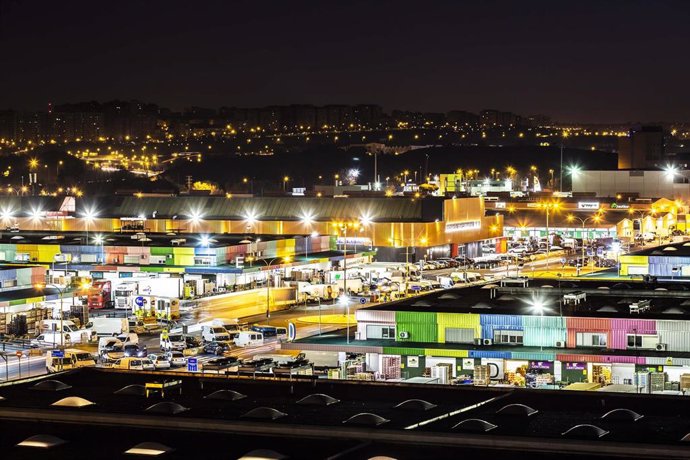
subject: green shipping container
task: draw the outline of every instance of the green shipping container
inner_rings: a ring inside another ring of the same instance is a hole
[[[398,335],[398,342],[437,343],[437,325],[433,323],[403,322],[398,322],[396,328]],[[404,332],[408,333],[405,339],[400,335]]]

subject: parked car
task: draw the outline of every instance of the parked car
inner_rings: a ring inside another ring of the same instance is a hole
[[[141,346],[134,344],[127,344],[123,346],[123,351],[124,357],[134,357],[143,358],[147,356],[147,350],[145,346]]]
[[[153,362],[155,369],[168,369],[171,367],[171,363],[169,359],[168,359],[166,355],[158,354],[152,354],[147,357]]]
[[[144,358],[127,357],[116,360],[113,364],[112,367],[116,369],[131,370],[155,370],[155,367],[153,363],[150,359]]]
[[[203,349],[204,353],[210,354],[214,354],[218,356],[222,355],[226,352],[231,350],[231,346],[229,342],[215,341],[211,341],[213,342],[208,342],[204,344]]]
[[[178,351],[167,352],[166,356],[169,361],[173,367],[183,366],[187,366],[187,359],[182,352]]]

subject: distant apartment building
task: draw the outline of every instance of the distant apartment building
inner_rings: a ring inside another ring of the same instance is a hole
[[[480,112],[480,122],[483,127],[510,127],[520,125],[522,120],[520,116],[511,112],[507,112],[491,109],[485,109]]]
[[[630,130],[628,137],[620,137],[618,147],[618,169],[643,169],[657,166],[661,166],[665,159],[664,146],[664,137],[663,128],[659,126],[639,126]]]
[[[461,125],[471,126],[479,124],[479,117],[477,114],[466,111],[458,110],[454,110],[447,112],[446,117],[447,122],[452,124]]]

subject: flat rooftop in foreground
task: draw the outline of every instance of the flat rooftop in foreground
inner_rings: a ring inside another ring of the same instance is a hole
[[[455,288],[412,297],[387,304],[369,307],[371,310],[420,312],[495,314],[532,315],[539,314],[533,305],[540,303],[545,307],[543,316],[583,316],[587,317],[686,320],[690,320],[690,285],[663,283],[651,285],[635,281],[529,279],[528,287],[524,288],[516,285],[501,287],[494,285]],[[562,304],[563,294],[585,293],[586,299],[577,305],[566,305]],[[639,313],[630,313],[629,305],[640,300],[651,300],[651,310]],[[495,298],[491,297],[492,287],[496,288]]]
[[[149,373],[123,373],[110,370],[84,369],[0,387],[0,418],[0,448],[4,458],[21,458],[31,452],[31,458],[90,458],[101,449],[107,449],[109,458],[123,458],[121,453],[139,442],[158,442],[175,449],[167,458],[195,458],[189,454],[222,452],[221,458],[238,458],[252,449],[272,449],[294,459],[326,458],[367,459],[375,455],[385,455],[395,458],[424,458],[457,459],[457,448],[478,458],[495,458],[499,455],[517,458],[528,449],[531,458],[605,458],[616,455],[638,458],[683,458],[690,455],[690,446],[681,440],[690,430],[690,398],[680,397],[514,389],[327,380],[301,381],[198,377],[179,374],[167,377],[182,379],[182,393],[169,392],[164,401],[176,403],[187,409],[177,414],[154,413],[145,409],[161,401],[160,397],[115,394],[123,387],[161,380],[164,375]],[[68,441],[63,446],[47,450],[15,447],[18,442],[37,434],[49,434]],[[595,439],[570,438],[561,434],[576,424],[594,424],[608,433]],[[627,408],[645,416],[636,422],[615,422],[599,418],[613,408]],[[460,422],[475,417],[496,425],[490,432],[479,432],[453,428]],[[497,411],[509,404],[524,404],[539,411],[530,417],[498,415]],[[355,425],[342,422],[362,412],[373,413],[388,421],[378,425]],[[296,402],[310,394],[327,394],[339,401],[327,406],[304,406]],[[261,406],[271,408],[286,414],[274,419],[248,419],[242,415]],[[96,404],[80,408],[55,407],[50,405],[67,396],[78,396]],[[412,398],[428,401],[434,405],[427,410],[404,410],[393,406]],[[209,395],[218,390],[232,390],[246,396],[234,401],[208,399]],[[59,391],[41,391],[32,387],[46,380],[58,380],[70,387]]]

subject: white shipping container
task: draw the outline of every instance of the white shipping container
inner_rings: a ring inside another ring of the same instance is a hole
[[[355,312],[355,317],[356,321],[376,322],[381,323],[388,323],[395,324],[395,311],[388,311],[365,309],[360,309]]]

